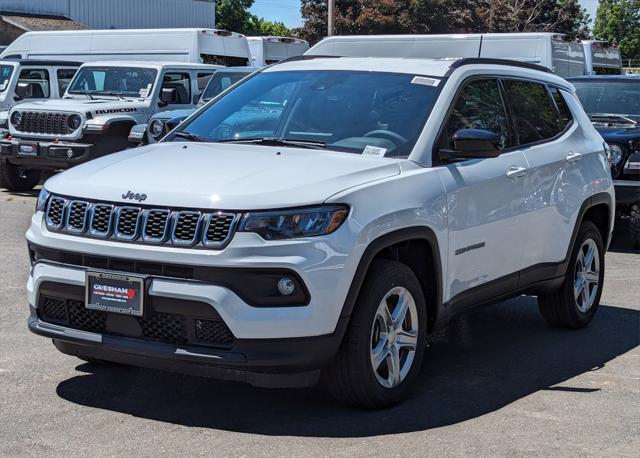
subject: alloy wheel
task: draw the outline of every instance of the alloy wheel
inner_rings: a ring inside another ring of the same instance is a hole
[[[578,309],[585,314],[593,305],[597,296],[600,280],[600,261],[598,248],[594,240],[588,239],[583,242],[578,254],[575,267],[574,295]]]

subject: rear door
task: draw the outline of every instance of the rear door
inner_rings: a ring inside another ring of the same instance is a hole
[[[527,166],[523,153],[512,148],[514,141],[498,79],[482,77],[467,81],[458,94],[439,139],[439,149],[452,149],[451,138],[456,131],[463,128],[474,128],[488,130],[499,135],[501,146],[505,151],[496,158],[466,160],[449,163],[440,168],[441,177],[447,192],[447,206],[449,233],[448,273],[446,298],[450,299],[454,311],[466,308],[490,297],[515,289],[517,282],[517,272],[521,269],[523,252],[522,246],[527,217],[524,202],[524,176]],[[494,283],[492,288],[486,287],[488,283]]]
[[[527,231],[522,233],[523,269],[564,260],[573,223],[572,218],[581,204],[582,187],[585,181],[577,164],[582,157],[580,147],[571,140],[571,133],[575,130],[571,112],[567,106],[561,89],[533,81],[506,79],[504,83],[517,137],[516,142],[522,150],[527,161],[528,169],[524,181],[525,206],[528,214]],[[529,283],[525,271],[521,283]]]

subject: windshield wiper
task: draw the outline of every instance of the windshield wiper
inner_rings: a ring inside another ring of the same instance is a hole
[[[270,137],[263,137],[259,138],[248,138],[232,139],[220,140],[221,143],[248,143],[269,146],[277,146],[294,147],[314,149],[326,149],[326,143],[318,141],[314,141],[290,139]]]
[[[622,123],[637,125],[638,122],[626,116],[617,114],[596,113],[590,115],[590,120],[594,121],[595,120],[601,119],[614,121],[614,120],[618,121],[622,121]]]
[[[204,137],[191,133],[184,131],[179,131],[174,133],[174,136],[177,137],[184,138],[190,141],[197,142],[209,142],[210,140]]]

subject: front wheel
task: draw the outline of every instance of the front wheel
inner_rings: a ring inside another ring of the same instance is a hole
[[[426,305],[420,283],[410,268],[399,262],[387,260],[378,260],[373,263],[360,292],[347,332],[335,361],[323,374],[323,384],[336,399],[347,404],[369,408],[383,408],[397,403],[405,397],[419,374],[426,342]]]
[[[591,221],[585,221],[580,226],[562,286],[556,291],[547,295],[542,295],[538,297],[539,308],[542,315],[547,322],[553,326],[576,329],[586,326],[593,318],[597,310],[602,292],[605,271],[604,244],[599,230]]]
[[[0,187],[3,187],[12,192],[19,192],[31,190],[37,185],[38,185],[42,177],[42,171],[35,169],[27,169],[11,163],[6,160],[2,160],[0,163]]]

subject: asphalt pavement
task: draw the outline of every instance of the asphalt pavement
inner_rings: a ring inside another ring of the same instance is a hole
[[[30,334],[26,328],[27,304],[25,284],[29,265],[24,235],[34,209],[36,193],[12,194],[0,189],[0,455],[10,457],[28,455],[75,456],[388,456],[640,456],[640,255],[621,242],[619,234],[606,258],[606,280],[600,308],[590,327],[576,332],[550,329],[538,314],[535,298],[523,296],[466,315],[435,339],[427,352],[419,386],[413,398],[394,408],[377,412],[341,407],[317,389],[272,390],[123,366],[89,364],[57,352],[49,340]]]

